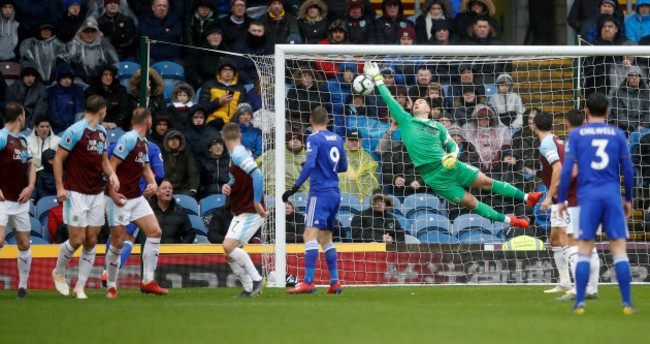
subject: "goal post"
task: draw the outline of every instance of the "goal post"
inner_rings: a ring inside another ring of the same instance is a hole
[[[515,63],[515,68],[502,71],[518,75],[513,79],[535,78],[535,81],[514,82],[520,91],[525,109],[534,107],[559,115],[569,109],[578,107],[578,93],[583,87],[584,63],[576,64],[576,59],[604,56],[650,56],[650,48],[642,46],[413,46],[391,45],[282,45],[275,45],[274,70],[266,76],[256,63],[264,81],[273,85],[262,85],[262,89],[273,90],[273,97],[262,97],[270,102],[262,105],[274,114],[273,138],[277,152],[281,152],[285,139],[287,120],[285,113],[294,109],[288,108],[287,97],[289,86],[287,80],[292,79],[302,62],[311,66],[313,75],[325,75],[321,82],[328,80],[327,72],[313,67],[317,61],[326,61],[335,64],[347,61],[357,64],[358,68],[354,73],[361,73],[361,64],[367,60],[388,64],[387,57],[413,65],[412,72],[421,64],[437,64],[441,62],[468,63],[481,67],[499,63]],[[339,264],[339,270],[362,268],[370,263],[368,259],[383,259],[376,271],[347,271],[344,276],[372,274],[385,276],[347,281],[351,284],[390,284],[472,283],[472,277],[468,275],[468,269],[494,269],[485,262],[497,260],[497,268],[510,265],[509,258],[514,261],[509,277],[494,283],[551,283],[551,279],[541,278],[526,279],[520,275],[519,264],[528,260],[535,266],[526,271],[531,275],[552,273],[552,258],[541,253],[524,253],[500,254],[495,248],[506,247],[506,241],[502,238],[500,242],[487,242],[478,246],[470,240],[464,246],[462,239],[458,245],[453,244],[421,242],[419,246],[378,243],[387,250],[378,254],[365,256],[351,248]],[[289,270],[300,279],[304,271],[300,266],[302,258],[294,252],[288,253],[285,228],[286,220],[281,196],[287,186],[285,182],[287,163],[284,154],[275,154],[273,169],[264,168],[265,177],[274,179],[276,190],[266,190],[267,194],[274,192],[275,216],[265,229],[273,240],[264,245],[272,245],[273,249],[265,250],[270,257],[266,261],[266,272],[275,271],[275,287],[284,287],[286,274]],[[408,267],[403,271],[388,271],[400,265],[410,266],[414,260],[419,260],[422,277],[408,280]],[[636,262],[641,265],[648,265],[646,241],[644,235]],[[417,236],[415,219],[406,219],[407,225],[412,227],[406,232]],[[555,127],[562,137],[566,134],[562,122],[556,122]],[[566,60],[556,69],[552,69],[552,60]],[[470,266],[469,261],[486,263],[484,267]],[[607,241],[601,241],[598,246],[600,250],[607,249]],[[525,212],[534,218],[538,216],[535,211],[529,209]],[[317,269],[323,270],[323,275],[328,275],[324,265],[318,265]],[[611,270],[606,270],[605,275],[612,282]],[[520,128],[512,128],[512,133],[522,129],[528,123],[523,123]],[[449,78],[457,79],[458,73],[454,70]],[[445,272],[440,272],[441,265],[450,266]],[[490,75],[493,88],[497,75]],[[611,256],[604,259],[611,268]],[[318,88],[318,93],[327,93],[326,89]],[[385,132],[389,122],[379,128]],[[490,230],[495,231],[498,224],[494,223]],[[416,75],[412,74],[405,77],[416,79]],[[374,136],[373,148],[379,138]],[[434,270],[425,273],[427,266]],[[421,258],[412,258],[417,254],[422,254]],[[376,128],[368,128],[370,134]],[[531,257],[536,257],[534,264]],[[271,64],[270,59],[265,62]],[[448,255],[441,252],[448,251]]]

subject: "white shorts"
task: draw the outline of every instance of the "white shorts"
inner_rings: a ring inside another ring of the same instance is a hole
[[[104,215],[103,198],[104,194],[100,193],[93,195],[88,195],[73,191],[68,191],[70,196],[63,204],[63,213],[64,223],[67,225],[77,227],[85,227],[89,226],[100,227],[105,223]]]
[[[240,241],[242,247],[246,245],[261,226],[265,220],[259,214],[255,213],[244,213],[234,217],[229,227],[226,237],[232,239]]]
[[[575,220],[576,222],[578,218],[579,208],[577,207],[568,207],[566,213],[564,214],[565,218],[562,218],[559,213],[557,204],[553,204],[551,207],[551,227],[554,228],[562,228],[562,227],[566,229],[566,234],[573,234],[574,232]]]
[[[8,228],[12,228],[16,231],[23,232],[31,232],[31,224],[29,214],[29,202],[21,203],[6,200],[8,201],[0,202],[0,226],[4,226]]]
[[[567,222],[566,229],[566,234],[569,235],[573,235],[575,232],[575,228],[578,228],[579,224],[579,212],[580,208],[578,206],[574,207],[568,207],[567,211],[569,215],[568,224]]]
[[[153,214],[153,211],[149,204],[143,196],[127,200],[126,206],[121,207],[116,205],[111,197],[105,196],[104,203],[109,226],[125,226],[134,221]]]

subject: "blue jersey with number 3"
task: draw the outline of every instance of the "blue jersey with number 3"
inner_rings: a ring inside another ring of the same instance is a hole
[[[307,178],[310,178],[310,194],[323,194],[340,193],[339,184],[338,173],[347,171],[348,166],[343,141],[338,135],[327,130],[321,130],[307,137],[307,160],[296,184],[297,186],[301,186]]]
[[[578,162],[578,189],[577,194],[579,200],[618,197],[620,200],[620,168],[624,159],[630,160],[629,152],[625,135],[620,129],[603,123],[589,123],[572,131],[569,137],[568,146],[565,153],[566,157]]]

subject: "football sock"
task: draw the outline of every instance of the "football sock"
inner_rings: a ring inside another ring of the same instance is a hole
[[[493,221],[505,222],[506,220],[506,216],[502,214],[499,213],[486,204],[482,202],[478,201],[478,203],[477,207],[472,211],[483,217],[489,219]]]
[[[241,248],[237,247],[232,251],[229,255],[237,261],[251,278],[254,281],[258,281],[262,279],[261,275],[260,275],[250,257],[246,251]]]
[[[567,257],[569,264],[571,274],[575,283],[576,263],[578,251],[578,247],[576,246],[569,246],[567,250],[566,251]],[[592,263],[593,265],[593,260]]]
[[[107,287],[109,288],[116,287],[116,281],[120,264],[119,262],[122,249],[119,249],[111,245],[109,247],[105,257],[107,276]]]
[[[26,249],[28,250],[23,251],[19,251],[18,255],[18,259],[19,281],[19,288],[23,288],[27,289],[28,280],[32,261],[32,253],[31,248]]]
[[[154,272],[156,268],[158,260],[159,255],[159,251],[161,238],[151,238],[147,237],[145,243],[143,253],[143,271],[142,284],[148,284],[153,280],[154,276]]]
[[[67,265],[70,261],[74,254],[75,250],[70,244],[68,239],[61,245],[59,253],[55,270],[55,274],[58,276],[65,276],[65,269]]]
[[[133,246],[134,243],[129,240],[124,240],[124,244],[120,258],[120,267],[122,267],[126,262],[129,258],[131,254]]]
[[[563,286],[567,286],[571,285],[569,272],[568,262],[566,258],[565,253],[561,247],[552,247],[553,254],[559,276],[559,280],[558,284]]]
[[[576,307],[585,301],[586,287],[589,278],[590,268],[590,255],[578,254],[576,268],[576,298],[574,307]]]
[[[318,242],[315,240],[305,243],[305,274],[304,283],[309,284],[313,284],[315,271],[316,262],[319,253],[318,248]]]
[[[244,288],[245,291],[250,292],[252,291],[252,280],[240,264],[235,259],[231,257],[233,259],[228,261],[228,263],[232,270],[234,274],[238,279]]]
[[[619,255],[613,258],[613,261],[615,265],[616,277],[618,281],[620,291],[622,298],[623,303],[631,307],[632,306],[631,297],[631,280],[630,267],[628,257],[625,253],[624,255]]]
[[[324,246],[323,248],[327,265],[330,275],[330,285],[335,285],[338,281],[337,257],[337,252],[334,244],[330,242],[330,243]]]
[[[588,284],[587,291],[591,294],[598,293],[598,285],[600,269],[600,260],[596,248],[594,247],[591,255],[590,268],[590,276]]]
[[[76,284],[75,289],[84,289],[88,278],[91,272],[95,259],[96,247],[89,249],[83,248],[79,259],[78,268],[79,269],[78,276],[78,280]]]
[[[110,234],[105,245],[105,250],[107,256],[110,248],[111,238],[111,237]],[[107,260],[105,257],[103,269],[106,271],[107,269]]]
[[[526,194],[522,191],[516,188],[510,184],[502,181],[494,180],[492,185],[490,191],[506,197],[515,198],[516,200],[523,201],[525,200]]]

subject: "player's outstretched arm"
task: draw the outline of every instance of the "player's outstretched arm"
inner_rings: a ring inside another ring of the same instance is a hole
[[[384,84],[383,80],[383,76],[381,75],[380,70],[377,63],[369,61],[367,61],[364,66],[364,74],[370,78],[374,81],[380,94],[386,103],[389,109],[389,112],[394,119],[400,124],[404,121],[410,116],[393,97],[388,89]]]

